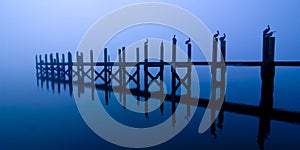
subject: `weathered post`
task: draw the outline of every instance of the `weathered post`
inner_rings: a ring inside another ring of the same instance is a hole
[[[91,81],[92,89],[94,87],[95,77],[94,79],[95,68],[94,67],[95,65],[93,57],[93,50],[90,50],[90,68],[91,66],[90,71],[91,77]],[[93,93],[93,90],[92,91]]]
[[[122,70],[122,82],[123,80],[122,86],[123,84],[122,88],[123,102],[123,107],[126,108],[126,93],[125,95],[126,84],[127,80],[126,82],[126,62],[125,55],[126,57],[125,52],[125,47],[122,47],[122,67],[123,65]]]
[[[148,91],[148,87],[149,89],[148,84],[148,73],[149,75],[148,68],[148,38],[147,40],[144,44],[144,92],[147,93]]]
[[[46,79],[50,78],[49,77],[49,73],[48,64],[48,58],[46,53],[44,57],[45,59],[45,71]]]
[[[112,67],[111,63],[108,67],[108,74],[109,80],[108,84],[111,86],[112,79],[111,78],[112,71]],[[108,55],[108,63],[110,63],[110,55]]]
[[[78,95],[80,98],[80,94],[83,93],[84,93],[84,78],[85,74],[84,69],[83,58],[83,54],[84,53],[80,52],[80,55],[78,51],[77,50],[76,56],[77,54],[76,58],[77,56],[77,69],[78,85]]]
[[[192,47],[191,43],[189,43],[187,44],[188,54],[188,58],[187,62],[188,60],[187,75],[187,85],[188,85],[187,90],[187,94],[190,98],[191,94],[191,73],[192,69],[191,71],[192,66],[191,59],[191,53]]]
[[[217,90],[219,87],[218,88],[217,73],[217,67],[218,61],[217,56],[218,50],[217,52],[218,46],[218,39],[214,37],[213,38],[213,42],[212,59],[211,69],[212,83],[211,100],[212,103],[216,103],[217,101]],[[216,117],[216,111],[217,111],[214,106],[212,109],[211,107],[211,119],[210,119],[213,123],[214,120],[215,115]],[[213,129],[215,129],[215,125],[216,124],[212,123],[213,126],[211,126],[211,134],[214,135]]]
[[[122,93],[121,89],[123,85],[122,86],[123,81],[122,76],[122,69],[123,71],[122,66],[122,60],[121,53],[121,49],[118,50],[119,60],[119,71],[118,69],[119,73],[119,88],[121,92],[120,91],[119,99],[121,103],[122,99]]]
[[[104,83],[105,81],[105,86],[108,86],[108,78],[107,77],[108,73],[107,64],[107,58],[108,60],[107,56],[108,58],[107,53],[107,48],[104,48],[104,81],[105,79]]]
[[[122,47],[122,67],[123,65],[122,70],[123,73],[122,74],[123,84],[122,82],[123,88],[124,90],[126,87],[126,66],[125,51],[125,47]]]
[[[122,62],[121,53],[121,49],[119,49],[118,52],[119,58],[118,56],[119,62],[119,87],[123,86],[122,85]]]
[[[50,57],[50,70],[51,78],[54,79],[54,66],[53,55],[51,52]]]
[[[269,134],[270,132],[270,124],[271,116],[273,108],[273,97],[274,81],[275,71],[274,60],[275,38],[266,33],[264,33],[263,38],[263,63],[261,67],[261,75],[262,83],[261,94],[261,98],[259,106],[260,110],[259,127],[257,139],[257,142],[260,148],[264,149],[264,144],[265,140]]]
[[[62,76],[62,80],[65,81],[65,74],[66,76],[65,71],[66,73],[65,66],[66,66],[65,63],[65,56],[66,55],[62,54],[62,61],[61,68],[62,72],[61,70]],[[65,89],[65,84],[64,87]]]
[[[187,88],[186,86],[187,91],[187,95],[190,99],[191,95],[191,70],[192,72],[191,67],[192,69],[191,54],[192,46],[190,42],[189,44],[190,40],[190,38],[187,44],[187,48],[188,58],[187,57],[188,61],[187,59],[188,64],[187,69]],[[189,101],[187,105],[187,110],[186,119],[189,120],[191,113],[191,105]]]
[[[56,69],[57,77],[58,81],[60,81],[60,75],[61,77],[60,73],[61,69],[60,68],[59,55],[60,54],[56,53],[56,63],[55,61],[56,65],[55,71]]]
[[[39,66],[38,64],[39,70],[39,77],[43,77],[44,72],[45,68],[43,66],[44,64],[42,60],[42,56],[40,54],[39,57]]]
[[[225,64],[226,60],[226,40],[224,39],[222,40],[220,40],[221,55],[221,62],[222,60]]]
[[[163,85],[164,81],[164,45],[162,40],[160,47],[160,83],[159,81],[160,85],[159,83],[160,89],[160,94],[163,95],[164,93],[164,89]],[[160,99],[161,103],[160,108],[161,114],[164,114],[164,99]]]
[[[38,68],[38,60],[37,55],[35,55],[35,59],[36,69],[36,77],[38,77],[38,71],[39,73]]]
[[[95,69],[94,67],[95,65],[93,57],[93,50],[90,50],[90,71],[91,77],[90,75],[91,85],[91,94],[92,100],[94,100],[95,90],[95,79],[94,77]]]
[[[224,101],[225,101],[226,85],[226,69],[227,71],[226,64],[226,46],[225,33],[223,38],[220,38],[221,55],[221,59],[220,57],[221,63],[221,67],[220,65],[221,73],[221,79],[220,83],[221,81],[220,93],[220,97],[224,97]]]
[[[140,91],[140,69],[139,58],[140,60],[139,55],[139,49],[137,46],[136,51],[136,69],[137,83],[137,91]],[[139,105],[140,97],[139,93],[137,96],[137,105]]]
[[[72,81],[72,73],[73,75],[72,70],[73,63],[72,60],[72,55],[69,51],[68,54],[68,68],[67,73],[69,82],[71,83]],[[70,95],[71,93],[71,88],[70,90]]]
[[[177,40],[175,34],[172,40],[172,64],[171,69],[172,77],[171,81],[172,79],[171,83],[172,87],[172,93],[171,91],[173,98],[173,100],[176,93],[176,46]]]
[[[160,48],[160,84],[161,82],[160,87],[162,93],[163,91],[163,87],[164,73],[164,45],[162,41]]]

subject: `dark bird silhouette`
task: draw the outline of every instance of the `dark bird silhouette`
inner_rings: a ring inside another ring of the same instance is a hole
[[[221,40],[219,41],[224,41],[226,37],[226,35],[227,34],[223,33],[223,36],[219,38]]]
[[[185,44],[189,44],[191,40],[190,37],[185,43]]]
[[[270,26],[268,24],[267,27],[263,32],[264,35],[268,34],[268,33],[270,30]]]
[[[219,36],[219,31],[217,31],[216,35],[215,33],[213,37],[216,38]]]
[[[173,44],[175,44],[175,46],[177,42],[176,35],[174,35],[172,41],[173,39]]]
[[[276,31],[272,31],[268,33],[267,36],[267,37],[271,37]]]
[[[144,44],[147,45],[149,41],[148,40],[147,38],[146,41]]]

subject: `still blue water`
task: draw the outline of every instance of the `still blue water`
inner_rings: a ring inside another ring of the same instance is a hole
[[[0,149],[122,149],[124,148],[112,144],[99,137],[86,125],[77,109],[73,95],[69,95],[68,85],[65,90],[61,84],[61,92],[57,93],[57,84],[55,84],[55,90],[51,91],[51,83],[48,91],[45,87],[37,86],[34,67],[31,67],[32,71],[23,74],[20,78],[5,75],[6,79],[1,80],[1,99],[0,112],[1,116],[0,135]],[[195,114],[185,129],[179,133],[176,137],[167,142],[148,149],[254,149],[258,149],[257,138],[258,134],[259,118],[250,116],[227,112],[224,112],[224,121],[221,128],[216,127],[216,137],[212,135],[210,129],[202,134],[198,134],[198,128],[205,109],[198,106]],[[260,68],[256,67],[228,67],[227,73],[228,81],[227,86],[226,101],[259,106],[261,88],[260,73]],[[276,71],[274,95],[274,108],[300,112],[300,97],[298,90],[300,68],[284,67],[278,67]],[[299,149],[300,125],[279,121],[271,120],[270,134],[265,142],[265,149]],[[157,124],[171,115],[171,102],[165,102],[164,115],[161,115],[160,111],[155,111],[149,114],[149,118],[146,118],[144,114],[136,115],[123,108],[113,96],[109,99],[109,105],[105,107],[108,112],[119,121],[129,125],[133,125],[132,121],[127,118],[132,116],[137,126],[149,126]],[[210,93],[210,81],[203,76],[201,90],[201,98],[209,98]],[[104,95],[102,91],[97,91],[100,97]],[[111,131],[112,135],[118,136],[118,133]]]

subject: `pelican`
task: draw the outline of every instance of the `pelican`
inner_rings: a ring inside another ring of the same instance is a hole
[[[271,37],[276,31],[272,31],[268,33],[267,36],[267,37]]]
[[[223,36],[219,38],[221,40],[219,41],[224,41],[226,37],[226,35],[227,34],[223,33]]]
[[[270,30],[270,26],[268,24],[267,27],[263,32],[264,36],[266,33],[267,35]]]
[[[189,44],[191,40],[190,37],[185,43],[185,44]]]
[[[218,29],[216,35],[215,33],[213,37],[216,38],[219,36],[219,32]]]
[[[173,39],[173,44],[177,45],[176,44],[177,40],[176,38],[176,35],[174,35],[172,41]]]

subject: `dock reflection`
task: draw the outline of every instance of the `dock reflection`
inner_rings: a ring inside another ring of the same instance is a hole
[[[65,63],[69,66],[68,70],[62,69],[59,63],[55,61],[60,59],[53,60],[52,55],[50,58],[50,67],[53,70],[48,71],[47,56],[45,56],[45,62],[41,61],[41,55],[39,64],[45,67],[37,67],[37,82],[38,86],[45,87],[49,91],[51,83],[51,90],[61,92],[61,85],[65,91],[68,84],[70,96],[73,94],[73,86],[77,86],[77,97],[86,92],[87,87],[91,93],[91,100],[95,100],[95,91],[104,91],[105,95],[105,105],[110,106],[111,97],[111,93],[118,94],[120,103],[124,109],[128,109],[128,104],[132,99],[127,99],[127,95],[136,96],[136,105],[140,105],[143,98],[144,113],[145,119],[150,119],[149,106],[150,99],[159,101],[161,116],[170,111],[172,115],[172,126],[176,127],[176,108],[180,105],[186,105],[186,113],[183,118],[190,121],[191,117],[191,107],[200,107],[209,109],[211,114],[211,121],[210,132],[214,139],[218,138],[216,131],[217,128],[223,130],[223,124],[225,117],[225,112],[228,112],[245,115],[252,116],[259,118],[257,140],[257,144],[260,149],[264,149],[264,144],[271,132],[270,126],[271,120],[282,121],[292,123],[300,123],[300,112],[294,112],[276,109],[273,108],[273,96],[275,69],[274,54],[275,37],[266,37],[264,34],[263,51],[263,62],[258,64],[261,66],[261,75],[262,83],[260,104],[257,106],[228,102],[225,101],[226,73],[225,57],[217,58],[217,38],[213,42],[214,46],[213,51],[213,59],[211,63],[206,62],[203,64],[211,66],[212,86],[210,100],[191,96],[192,91],[191,84],[191,66],[197,64],[189,59],[185,62],[176,62],[176,39],[173,40],[172,55],[172,62],[168,63],[163,61],[157,62],[148,62],[148,39],[144,44],[144,54],[145,62],[139,62],[139,49],[136,50],[136,63],[126,62],[125,57],[125,47],[119,50],[119,62],[114,63],[107,59],[107,49],[104,50],[104,63],[94,63],[92,50],[90,53],[91,62],[87,63],[83,62],[83,54],[76,53],[77,62],[73,62],[69,53],[69,63]],[[164,72],[165,66],[171,66],[171,82],[170,93],[162,97],[164,89],[163,90]],[[176,72],[176,65],[181,67],[187,69],[187,74],[181,79]],[[224,39],[220,39],[222,55],[225,55],[225,48],[226,44]],[[184,95],[175,95],[179,87],[185,87],[186,91]],[[155,92],[149,92],[149,86],[153,83],[159,85]],[[126,67],[133,66],[137,69],[132,74],[126,70]],[[153,75],[149,69],[150,67],[155,68],[159,68],[159,72]],[[191,58],[191,44],[187,43],[188,58]],[[211,102],[217,105],[222,105],[221,109],[217,109],[208,105]],[[129,82],[133,82],[137,86],[133,88],[127,88]],[[165,103],[171,103],[171,110],[165,110]],[[96,79],[100,79],[105,83],[96,83]],[[117,81],[118,85],[112,85],[112,80]],[[164,50],[163,43],[161,43],[161,54]],[[114,73],[112,70],[113,66],[118,69]],[[88,66],[89,70],[85,71],[83,66]],[[95,69],[95,67],[102,67],[101,71]],[[217,120],[213,117],[219,114]],[[57,75],[53,74],[56,68]],[[162,54],[160,60],[164,60]],[[89,83],[84,80],[88,78]],[[139,69],[143,65],[143,70]],[[140,82],[141,78],[145,81]],[[67,79],[64,78],[67,74]]]
[[[74,94],[73,93],[73,86],[76,86],[78,90],[78,94],[86,92],[84,89],[88,88],[92,95],[94,95],[90,97],[94,97],[95,91],[104,91],[105,95],[105,105],[110,106],[110,97],[113,92],[117,92],[122,99],[123,108],[127,109],[126,108],[126,104],[128,103],[126,99],[126,95],[133,95],[140,98],[139,99],[136,100],[136,105],[140,105],[139,102],[142,97],[145,101],[144,106],[144,110],[145,118],[149,119],[150,118],[148,110],[148,100],[150,96],[152,100],[157,100],[162,102],[159,108],[162,116],[166,113],[166,111],[164,105],[167,103],[171,103],[171,108],[170,112],[175,113],[177,105],[186,105],[185,119],[189,119],[190,114],[190,110],[192,106],[198,106],[196,107],[206,108],[209,100],[208,99],[194,98],[187,95],[175,95],[167,94],[164,100],[153,92],[151,96],[149,92],[142,91],[137,89],[127,89],[123,90],[123,88],[118,86],[113,87],[102,84],[97,84],[93,86],[90,84],[82,84],[66,82],[60,82],[55,80],[47,79],[43,79],[37,78],[37,84],[42,88],[46,87],[47,90],[60,93],[63,89],[64,91],[68,90],[70,95]],[[262,83],[261,98],[259,106],[254,106],[250,105],[233,103],[225,101],[219,113],[218,119],[213,123],[210,129],[211,135],[215,138],[217,138],[216,127],[224,131],[223,124],[226,114],[225,112],[229,112],[239,114],[253,116],[259,118],[258,132],[257,139],[257,143],[261,149],[264,149],[264,144],[271,132],[270,125],[271,120],[274,120],[292,123],[300,123],[300,113],[283,110],[273,109],[273,80],[269,74],[262,78]],[[172,126],[176,126],[176,114],[174,114],[172,120]],[[182,96],[183,100],[179,101]],[[85,85],[80,87],[79,85]]]

